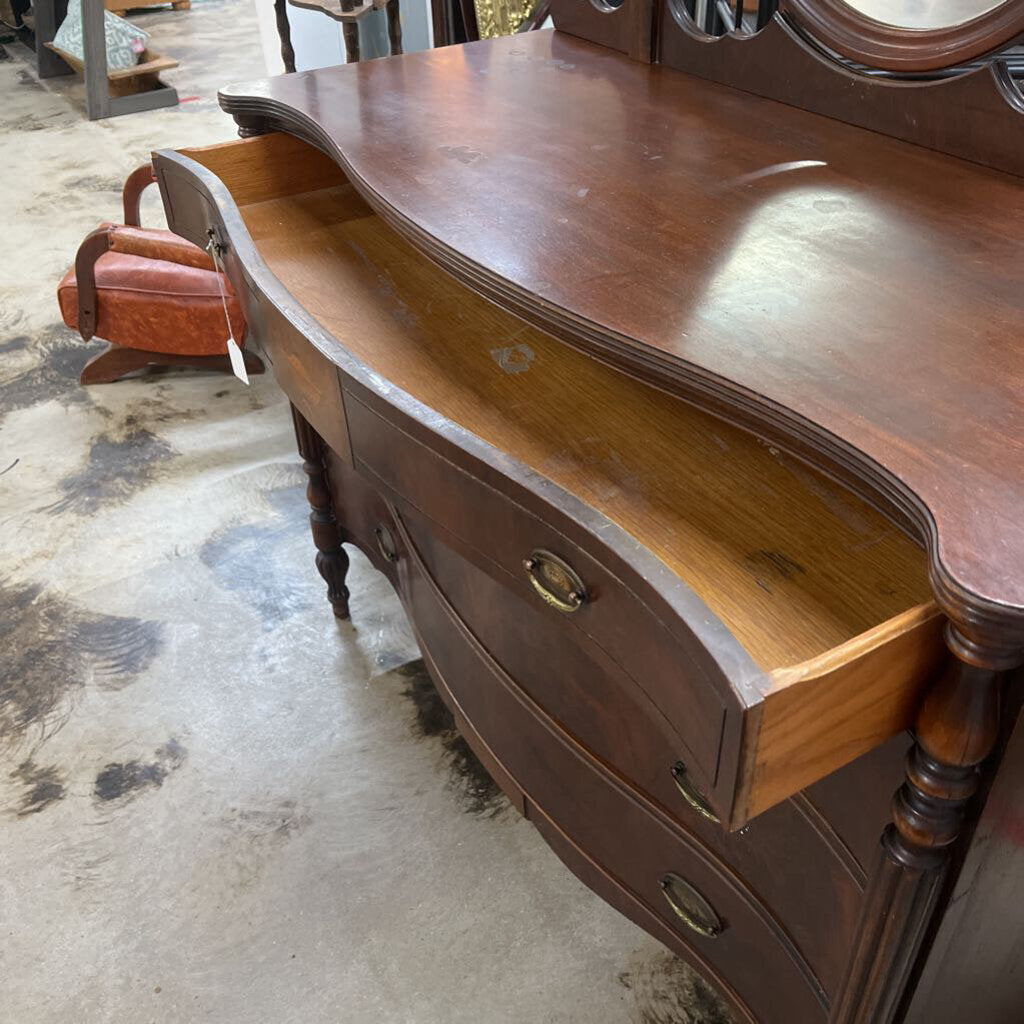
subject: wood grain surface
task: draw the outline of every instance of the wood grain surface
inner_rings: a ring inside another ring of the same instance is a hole
[[[300,303],[362,361],[431,408],[561,485],[622,526],[688,582],[766,670],[792,665],[815,656],[928,599],[924,553],[877,511],[804,465],[730,425],[582,355],[478,297],[428,261],[372,213],[350,185],[242,206],[242,215],[264,260]],[[511,371],[501,365],[504,350],[511,350]]]
[[[303,135],[329,152],[379,214],[471,286],[579,346],[763,423],[766,428],[818,450],[822,462],[854,471],[876,493],[913,517],[930,547],[932,581],[943,608],[960,618],[1024,637],[1024,533],[1017,502],[1024,463],[1022,377],[1016,346],[1024,325],[1024,304],[1017,271],[1023,212],[1019,179],[660,67],[644,65],[565,35],[538,33],[275,79],[224,90],[220,101],[235,115]]]
[[[347,428],[359,427],[353,463],[375,486],[425,512],[499,582],[538,601],[522,577],[522,557],[547,539],[581,571],[594,598],[568,625],[625,667],[676,729],[678,750],[722,821],[736,830],[754,809],[765,810],[908,727],[920,690],[942,656],[921,553],[893,524],[852,494],[747,433],[566,347],[480,299],[431,263],[374,215],[349,184],[294,194],[286,161],[279,161],[282,182],[264,174],[276,146],[291,149],[295,141],[269,134],[242,145],[268,151],[255,160],[267,200],[236,206],[229,189],[254,197],[243,160],[232,163],[225,184],[175,153],[157,160],[161,186],[190,237],[206,237],[200,194],[216,203],[238,287],[273,300],[259,322],[283,315],[295,327],[290,361],[304,365],[302,388],[292,373],[282,380],[300,403],[308,392],[344,388]],[[529,479],[543,481],[544,499],[519,506]],[[619,528],[628,548],[621,563],[613,553]],[[337,412],[325,412],[323,430],[342,428]],[[758,655],[765,673],[750,675],[750,655]],[[303,337],[309,338],[310,360],[302,360]],[[366,402],[377,414],[355,416]],[[338,450],[348,459],[348,433]],[[807,566],[793,556],[806,550]]]

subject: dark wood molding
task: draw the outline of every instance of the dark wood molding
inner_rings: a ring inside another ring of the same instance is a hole
[[[790,19],[811,37],[842,56],[870,67],[897,72],[912,72],[945,69],[1000,50],[1014,42],[1024,31],[1024,6],[1015,2],[1003,2],[988,12],[963,24],[933,29],[907,29],[881,23],[865,16],[843,0],[782,0],[779,13]]]
[[[240,139],[246,139],[269,133],[273,129],[270,122],[266,117],[257,115],[244,115],[234,118],[237,125],[237,134]]]

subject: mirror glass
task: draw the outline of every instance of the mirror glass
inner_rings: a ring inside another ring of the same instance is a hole
[[[1013,0],[844,0],[848,5],[864,15],[876,21],[901,28],[918,29],[936,29],[959,25],[978,17]]]

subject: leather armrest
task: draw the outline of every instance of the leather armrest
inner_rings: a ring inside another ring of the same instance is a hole
[[[168,231],[148,229],[131,226],[114,225],[108,228],[110,243],[109,248],[113,251],[145,258],[162,260],[184,266],[207,270],[216,270],[210,254],[183,238]]]
[[[90,233],[80,245],[75,262],[75,274],[78,292],[78,330],[85,341],[93,337],[96,328],[98,298],[95,277],[95,265],[100,256],[110,251],[212,271],[216,269],[212,258],[208,253],[171,232],[107,224]]]
[[[150,162],[134,170],[126,179],[122,194],[124,218],[124,223],[129,226],[140,227],[140,207],[141,195],[145,188],[156,180],[155,172]]]
[[[83,339],[88,342],[93,336],[96,327],[98,299],[95,278],[95,266],[97,259],[111,248],[110,237],[113,228],[105,226],[90,233],[82,242],[76,255],[75,268],[78,296],[78,329]]]

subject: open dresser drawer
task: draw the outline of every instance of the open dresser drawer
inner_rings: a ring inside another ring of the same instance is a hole
[[[579,651],[604,675],[588,697],[584,682],[558,661],[520,658],[517,679],[575,739],[633,784],[649,793],[652,783],[633,777],[637,757],[615,743],[613,700],[594,696],[618,686],[658,744],[675,745],[676,786],[692,804],[733,830],[909,727],[921,688],[945,658],[942,617],[931,600],[924,551],[875,507],[770,443],[610,368],[533,328],[457,283],[374,213],[328,157],[290,136],[272,134],[206,149],[156,155],[158,176],[172,228],[203,246],[213,230],[235,287],[262,326],[254,332],[289,396],[342,459],[397,506],[418,514],[497,584],[551,618],[568,651]]]

